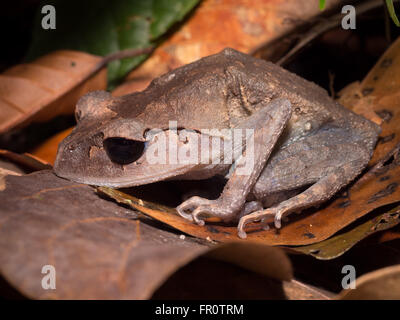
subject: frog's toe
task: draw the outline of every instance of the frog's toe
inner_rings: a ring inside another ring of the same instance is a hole
[[[238,234],[239,238],[244,239],[248,238],[247,237],[247,233],[242,229],[238,228]]]
[[[282,220],[284,221],[288,221],[287,215],[286,217],[285,214],[287,211],[283,209],[280,210],[279,209],[275,215],[274,220],[274,222],[275,228],[280,229],[282,225]]]
[[[242,217],[239,221],[238,226],[238,236],[241,238],[246,238],[246,233],[244,230],[247,224],[261,220],[261,224],[263,230],[268,230],[269,228],[268,224],[272,222],[272,221],[276,215],[276,210],[273,208],[268,208],[268,209],[257,211]]]
[[[194,210],[192,214],[192,219],[193,217],[194,222],[201,226],[203,226],[205,224],[204,220],[199,218],[199,216],[207,212],[203,206],[200,206]]]
[[[183,202],[182,204],[177,207],[176,210],[179,215],[185,219],[192,221],[193,221],[192,215],[190,213],[186,213],[186,211],[185,213],[186,207]]]

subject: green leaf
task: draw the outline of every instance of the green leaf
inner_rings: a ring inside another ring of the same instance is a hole
[[[397,26],[399,27],[400,25],[400,23],[396,15],[394,7],[393,0],[386,0],[387,10],[388,8],[389,14],[390,16],[396,25]]]
[[[112,1],[102,0],[86,0],[82,2],[58,0],[51,0],[41,2],[34,24],[33,37],[26,59],[31,60],[52,51],[60,49],[69,49],[82,51],[102,56],[118,51],[130,48],[144,48],[158,43],[162,35],[173,25],[184,18],[195,6],[199,0],[116,0]],[[115,61],[108,66],[108,78],[111,83],[116,82],[124,76],[134,67],[144,60],[147,56],[143,55],[138,57]],[[41,13],[41,7],[46,4],[54,5],[56,12],[56,30],[44,30],[41,26],[42,18],[46,15]]]
[[[324,10],[326,4],[326,0],[319,0],[319,8],[321,11]]]

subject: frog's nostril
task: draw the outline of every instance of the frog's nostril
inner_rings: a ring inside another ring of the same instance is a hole
[[[138,141],[121,138],[119,136],[114,138],[108,138],[103,141],[103,145],[110,159],[114,162],[120,164],[128,164],[133,162],[140,158],[143,153],[145,149],[145,142]]]

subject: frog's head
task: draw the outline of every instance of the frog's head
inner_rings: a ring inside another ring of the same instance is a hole
[[[98,91],[87,94],[80,99],[76,108],[76,117],[78,124],[71,134],[60,143],[54,167],[54,171],[57,175],[77,182],[100,186],[123,187],[141,185],[163,180],[184,174],[201,166],[198,159],[191,158],[186,161],[176,161],[169,157],[170,152],[176,152],[170,147],[175,145],[179,150],[197,148],[200,140],[200,133],[192,130],[178,129],[171,129],[168,125],[164,128],[157,129],[149,127],[143,121],[139,121],[135,118],[125,118],[119,115],[113,106],[121,102],[120,98],[114,98],[108,92]]]

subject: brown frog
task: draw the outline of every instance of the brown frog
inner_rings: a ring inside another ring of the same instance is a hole
[[[241,238],[247,237],[244,228],[249,222],[260,221],[263,228],[274,220],[275,227],[280,228],[283,217],[311,206],[316,206],[329,199],[340,189],[357,177],[371,158],[380,130],[379,126],[345,108],[330,98],[322,88],[273,64],[227,48],[221,52],[176,69],[154,80],[146,90],[119,97],[113,97],[107,92],[92,92],[81,98],[76,107],[77,128],[60,144],[54,168],[56,175],[79,182],[99,186],[124,187],[141,185],[169,179],[203,179],[218,175],[226,175],[227,182],[219,198],[211,200],[195,196],[190,198],[177,207],[177,213],[183,217],[203,226],[205,217],[217,217],[227,222],[238,221],[238,233]],[[180,156],[182,151],[195,154],[191,159],[174,156],[176,150]],[[235,140],[235,131],[244,134]],[[216,148],[207,151],[215,142],[219,143]]]

